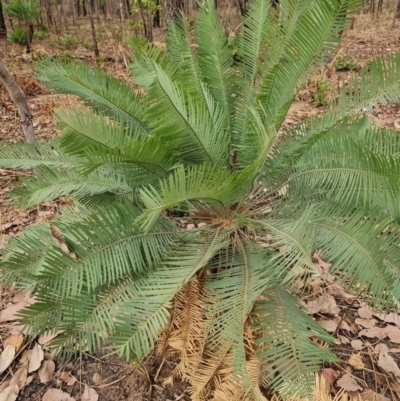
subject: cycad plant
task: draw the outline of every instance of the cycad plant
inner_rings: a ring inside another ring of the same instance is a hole
[[[164,357],[179,360],[173,375],[191,383],[193,400],[263,400],[260,384],[287,396],[307,396],[322,361],[334,359],[323,344],[333,341],[298,305],[294,281],[317,273],[311,260],[314,251],[333,264],[331,270],[351,290],[378,308],[397,306],[400,293],[399,205],[400,139],[396,132],[375,127],[365,113],[378,104],[400,98],[400,55],[374,60],[355,77],[322,117],[312,117],[288,131],[279,130],[293,101],[309,74],[333,55],[341,33],[360,4],[359,0],[280,0],[281,14],[270,8],[270,0],[252,0],[240,32],[229,38],[210,1],[206,1],[200,8],[194,32],[195,44],[191,44],[188,25],[183,17],[167,28],[165,52],[138,37],[131,39],[133,79],[140,91],[83,64],[46,60],[40,66],[41,79],[56,91],[78,95],[89,106],[57,112],[63,135],[49,143],[38,141],[36,150],[23,143],[1,150],[0,166],[34,171],[11,196],[26,208],[67,195],[74,201],[52,222],[41,222],[26,229],[23,235],[10,241],[1,264],[1,280],[34,292],[37,301],[19,314],[31,337],[48,332],[59,333],[50,345],[63,357],[108,345],[129,360],[141,361],[157,345]]]
[[[9,40],[13,42],[26,47],[27,53],[30,53],[32,48],[32,43],[35,30],[37,24],[36,21],[40,16],[40,8],[37,0],[13,0],[8,4],[4,4],[4,11],[6,15],[18,21],[18,25],[15,26],[9,36]]]

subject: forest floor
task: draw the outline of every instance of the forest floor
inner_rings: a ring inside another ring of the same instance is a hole
[[[68,401],[114,401],[118,400],[145,401],[192,400],[184,383],[175,383],[173,387],[163,384],[173,369],[175,363],[162,360],[152,353],[139,370],[114,355],[107,355],[105,351],[84,355],[82,359],[53,363],[50,354],[40,352],[44,339],[27,340],[19,336],[17,330],[7,319],[24,302],[30,302],[29,297],[16,293],[13,289],[0,287],[0,346],[3,351],[10,343],[16,345],[18,351],[0,377],[0,400],[6,400],[1,393],[12,381],[20,385],[17,401],[56,401],[68,394]],[[332,396],[344,391],[363,400],[400,400],[400,317],[395,314],[383,315],[375,314],[337,284],[331,275],[332,286],[328,289],[317,279],[298,284],[305,288],[303,301],[310,314],[339,339],[333,351],[341,361],[325,366],[321,372]],[[345,31],[340,48],[335,58],[315,75],[300,92],[283,126],[289,127],[311,115],[321,113],[327,101],[337,95],[338,88],[349,80],[352,70],[356,71],[374,56],[400,51],[400,21],[392,28],[392,14],[384,12],[377,20],[361,13],[357,18],[353,29]],[[126,81],[130,82],[129,51],[121,39],[121,32],[111,24],[102,23],[98,31],[101,59],[95,59],[86,40],[90,35],[87,24],[70,29],[68,34],[59,36],[51,35],[36,42],[34,54],[60,55],[75,58],[104,69],[111,74]],[[19,47],[0,39],[0,57],[13,74],[26,96],[33,115],[35,131],[38,138],[48,139],[58,134],[53,109],[73,106],[80,103],[72,96],[51,94],[35,77],[34,69],[35,61]],[[21,176],[30,174],[0,169],[0,253],[9,238],[21,234],[24,227],[39,221],[52,219],[66,199],[42,204],[28,211],[16,208],[7,201],[7,194],[17,183]],[[4,87],[0,86],[0,147],[24,139],[17,112]],[[370,116],[381,126],[400,130],[400,102],[389,104],[373,111]],[[329,265],[323,262],[316,253],[314,258],[316,269],[329,276]],[[155,37],[162,43],[162,29],[155,31]],[[4,354],[0,359],[0,371],[5,358]],[[31,370],[26,378],[25,367]],[[37,362],[36,370],[31,361]]]

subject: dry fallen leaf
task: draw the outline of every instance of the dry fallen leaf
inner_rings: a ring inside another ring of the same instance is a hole
[[[339,334],[339,338],[342,344],[349,344],[350,342],[350,341],[346,336],[340,335]]]
[[[306,306],[309,314],[324,313],[334,315],[338,314],[340,310],[336,303],[335,299],[330,294],[324,294],[314,300],[309,302]]]
[[[97,372],[93,374],[92,380],[95,385],[97,385],[102,382],[102,376],[98,373]]]
[[[339,329],[340,329],[353,332],[354,330],[348,325],[346,321],[339,317],[334,318],[334,320],[337,325],[339,325],[340,323]]]
[[[29,361],[32,355],[32,350],[24,350],[21,355],[19,362],[23,364],[28,361]]]
[[[375,326],[377,322],[375,319],[368,319],[356,318],[355,321],[356,324],[365,328],[371,328]]]
[[[12,345],[7,345],[7,346],[4,350],[0,356],[0,373],[4,372],[9,366],[13,361],[15,356],[15,352],[16,348]]]
[[[337,325],[334,320],[322,319],[320,320],[318,320],[318,324],[326,330],[327,332],[332,333],[337,329]]]
[[[76,401],[76,399],[72,397],[67,393],[63,392],[62,390],[53,388],[49,388],[43,396],[41,401]]]
[[[45,345],[55,338],[58,334],[59,333],[48,333],[48,332],[39,337],[38,342],[39,344],[43,346]]]
[[[24,343],[25,338],[24,335],[20,334],[18,335],[10,335],[4,342],[5,345],[13,345],[16,349],[17,353],[18,351]]]
[[[337,379],[340,375],[340,373],[339,372],[334,370],[331,368],[324,368],[323,370],[322,368],[322,372],[324,376],[324,377],[328,383],[332,385]]]
[[[361,350],[364,346],[363,342],[360,340],[352,340],[351,343],[352,348],[356,350]]]
[[[365,305],[366,306],[363,306],[358,309],[358,313],[360,317],[360,318],[365,319],[370,319],[374,316],[373,315],[372,309]]]
[[[60,377],[60,380],[67,384],[69,386],[73,385],[77,380],[74,376],[72,376],[70,372],[65,371],[61,373],[59,379]]]
[[[394,326],[388,325],[386,328],[387,334],[390,339],[391,342],[400,344],[400,328],[396,326]]]
[[[18,303],[11,303],[4,309],[0,311],[0,322],[2,322],[11,321],[16,319],[16,314],[25,307],[29,305],[29,304],[24,302],[20,302]]]
[[[44,353],[41,346],[40,346],[37,342],[32,350],[32,352],[31,357],[29,361],[28,372],[29,373],[33,372],[39,369],[40,365],[44,358]]]
[[[339,387],[343,388],[347,391],[361,391],[364,389],[363,388],[359,386],[357,382],[353,377],[348,374],[344,374],[336,383]]]
[[[393,323],[397,325],[399,325],[400,323],[400,317],[398,314],[392,313],[386,313],[388,314],[382,313],[373,313],[374,316],[383,321],[387,323]]]
[[[398,366],[392,357],[388,354],[387,350],[381,348],[379,352],[378,365],[381,368],[387,373],[392,373],[396,376],[400,376],[400,370]]]
[[[55,370],[55,363],[51,360],[44,360],[41,366],[38,371],[39,376],[41,384],[42,383],[48,383],[53,377]]]
[[[382,339],[387,337],[387,330],[386,328],[374,327],[370,329],[366,329],[362,330],[358,333],[359,337],[364,336],[370,338],[375,338]]]
[[[13,298],[12,302],[15,303],[23,302],[27,303],[32,304],[36,301],[35,300],[34,298],[30,296],[30,290],[26,290],[22,292],[16,292]]]
[[[8,380],[4,381],[4,382],[0,384],[0,392],[1,392],[6,388],[9,386],[10,382],[10,380]]]
[[[372,390],[368,389],[365,389],[363,392],[357,393],[357,399],[361,401],[391,401],[390,399],[382,395],[376,393]]]
[[[365,366],[362,360],[362,359],[361,355],[357,353],[353,353],[350,357],[348,363],[356,369],[358,369],[359,370],[364,368]]]
[[[19,390],[18,386],[15,384],[7,387],[0,395],[0,401],[14,401],[16,400],[18,396]]]
[[[26,384],[27,380],[27,373],[28,375],[27,368],[24,366],[23,366],[17,370],[13,376],[10,381],[10,385],[12,385],[16,384],[20,390]]]
[[[85,390],[82,396],[81,401],[98,401],[99,397],[98,393],[92,388],[87,385],[85,385]]]

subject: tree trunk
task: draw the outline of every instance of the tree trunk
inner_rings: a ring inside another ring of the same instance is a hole
[[[24,94],[16,82],[14,78],[4,65],[0,59],[0,80],[5,86],[12,100],[15,104],[18,110],[23,129],[24,134],[26,139],[29,144],[35,147],[35,135],[33,127],[32,117]]]
[[[179,11],[182,9],[183,5],[183,1],[181,0],[164,0],[164,12],[165,24],[167,27],[170,21],[174,21],[178,15]]]
[[[95,57],[100,57],[99,52],[96,34],[93,16],[93,12],[92,8],[91,3],[89,0],[87,3],[87,9],[89,16],[91,28],[93,44],[95,46],[93,47],[94,51]]]
[[[396,27],[395,26],[396,19],[400,19],[400,0],[398,0],[397,4],[396,9],[394,12],[392,23],[392,28]]]
[[[146,10],[144,10],[144,8],[143,4],[141,0],[138,0],[139,9],[141,16],[144,28],[144,35],[146,39],[150,42],[152,42],[153,38],[152,32],[151,13],[145,14]]]
[[[7,36],[7,31],[5,23],[4,15],[3,13],[2,4],[1,0],[0,1],[0,38],[6,38]]]

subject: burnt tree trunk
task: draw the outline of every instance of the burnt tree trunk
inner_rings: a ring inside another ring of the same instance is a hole
[[[35,135],[33,125],[32,117],[24,94],[16,82],[13,76],[7,69],[4,65],[0,59],[0,80],[5,86],[12,100],[17,107],[21,122],[24,134],[27,141],[31,146],[35,147]]]
[[[2,4],[1,0],[0,1],[0,38],[6,38],[7,36],[7,32],[4,15],[3,13]]]

